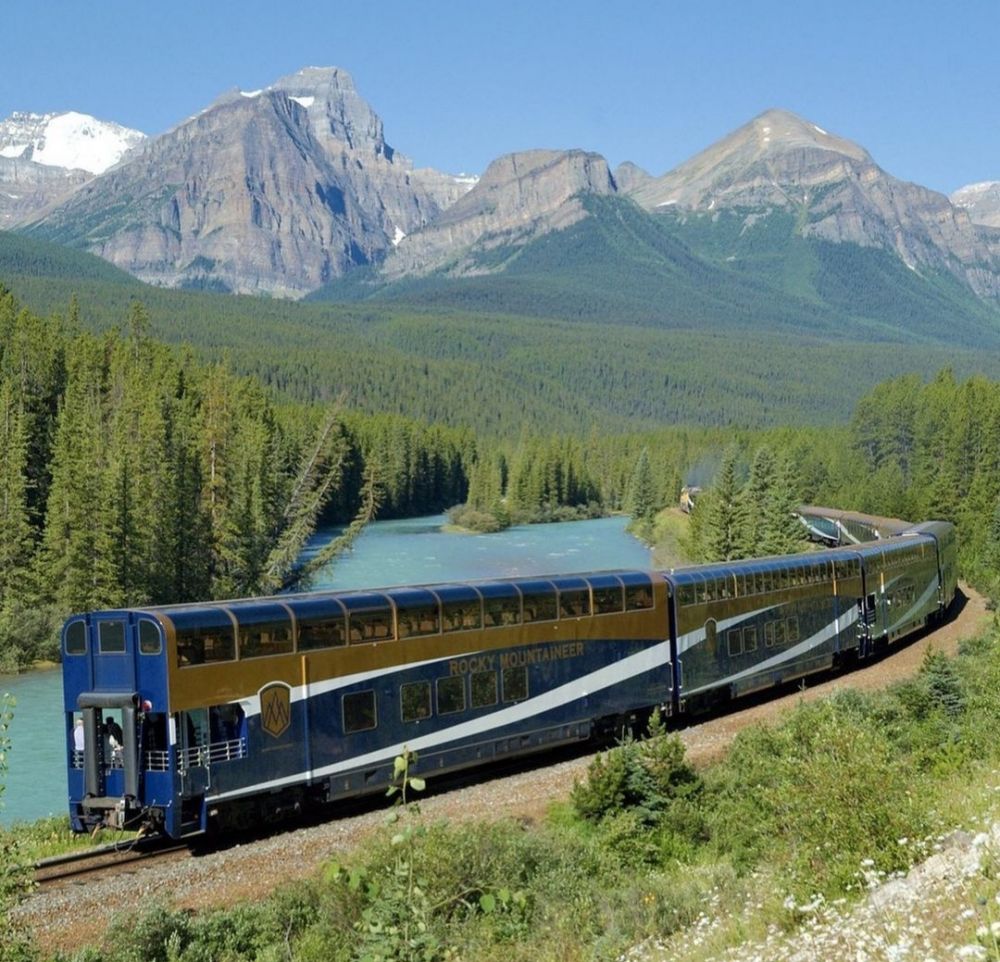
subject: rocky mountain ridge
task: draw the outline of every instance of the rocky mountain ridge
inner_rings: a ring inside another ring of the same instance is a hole
[[[945,195],[898,179],[883,171],[864,149],[786,111],[769,110],[668,173],[645,183],[631,194],[634,200],[649,211],[673,208],[700,211],[736,209],[747,210],[748,226],[772,209],[786,209],[799,214],[801,236],[893,251],[911,270],[946,270],[958,277],[978,295],[992,298],[1000,295],[1000,260],[997,256],[999,235],[978,229],[964,209],[954,206]]]
[[[213,287],[235,292],[297,297],[358,266],[378,262],[405,235],[428,222],[469,188],[468,181],[431,170],[417,170],[385,141],[381,121],[355,90],[350,75],[336,68],[308,68],[257,92],[230,91],[203,111],[134,151],[122,164],[89,183],[27,227],[28,234],[88,249],[148,282],[170,286]]]
[[[430,169],[418,169],[386,140],[381,119],[357,91],[349,74],[335,67],[309,67],[257,91],[230,90],[197,115],[133,149],[120,164],[88,182],[76,181],[71,195],[44,208],[38,200],[26,201],[9,187],[14,178],[44,180],[32,167],[0,169],[0,224],[16,224],[31,235],[87,249],[151,283],[298,297],[364,266],[376,284],[435,273],[462,276],[501,272],[523,246],[592,215],[580,200],[587,195],[627,196],[650,215],[737,211],[750,231],[773,211],[791,212],[802,237],[887,251],[916,273],[948,272],[979,297],[992,301],[1000,295],[1000,199],[991,214],[988,184],[949,197],[892,177],[862,147],[783,110],[767,111],[668,173],[656,177],[628,162],[611,171],[602,156],[579,149],[525,151],[497,158],[480,178],[455,177]]]
[[[380,276],[390,279],[444,268],[461,275],[489,272],[479,260],[468,258],[473,251],[480,256],[497,247],[516,248],[545,233],[569,227],[587,215],[579,197],[583,193],[610,194],[618,189],[603,156],[583,151],[533,150],[506,155],[492,162],[475,186],[426,226],[402,239],[382,265]]]
[[[966,210],[972,222],[984,226],[1000,228],[1000,181],[987,181],[964,186],[951,194],[949,199],[954,206]]]
[[[75,189],[120,161],[125,154],[145,139],[143,133],[81,113],[71,112],[41,114],[16,112],[0,123],[0,229],[29,219],[69,195]]]

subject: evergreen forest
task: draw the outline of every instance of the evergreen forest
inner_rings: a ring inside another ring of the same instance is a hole
[[[391,294],[338,304],[300,304],[149,288],[87,255],[0,233],[0,262],[10,279],[0,294],[0,665],[12,668],[55,653],[58,624],[74,610],[265,593],[310,583],[295,561],[318,523],[342,523],[346,534],[318,562],[347,545],[367,520],[450,510],[461,526],[489,532],[513,523],[631,513],[638,534],[652,539],[657,511],[675,504],[682,484],[708,485],[684,545],[688,559],[701,561],[803,549],[799,531],[787,523],[789,507],[804,500],[914,519],[941,517],[958,522],[966,576],[989,588],[1000,559],[1000,405],[993,352],[949,348],[919,325],[881,342],[848,324],[840,339],[750,330],[738,311],[724,331],[650,326],[648,319],[608,326],[587,317],[532,316],[456,305],[397,302]],[[709,234],[700,249],[722,254],[743,242],[724,219],[685,227]],[[777,219],[772,246],[751,246],[731,269],[766,268],[772,250],[791,244]],[[647,242],[677,251],[679,226],[664,218]],[[518,259],[520,271],[545,269],[544,251],[534,250]],[[814,246],[798,256],[816,267],[826,255]],[[816,268],[810,278],[845,276]],[[619,230],[636,230],[623,214]]]

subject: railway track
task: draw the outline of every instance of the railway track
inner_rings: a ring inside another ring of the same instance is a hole
[[[187,845],[163,837],[113,843],[108,845],[40,860],[33,865],[35,883],[42,889],[56,888],[70,884],[83,884],[98,875],[111,872],[126,874],[136,869],[140,863],[146,863],[156,860],[185,858],[191,855]]]

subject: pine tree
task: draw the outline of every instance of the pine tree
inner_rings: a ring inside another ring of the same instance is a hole
[[[657,507],[655,498],[654,483],[649,456],[649,451],[647,447],[643,447],[631,476],[628,487],[627,509],[633,519],[641,524],[651,524],[655,515]]]
[[[731,449],[724,457],[706,505],[701,498],[697,510],[704,513],[704,522],[700,554],[705,561],[719,561],[732,560],[745,556],[741,553],[744,524],[744,505],[737,470],[737,452]]]

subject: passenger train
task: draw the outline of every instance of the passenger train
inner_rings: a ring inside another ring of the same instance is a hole
[[[383,791],[392,780],[394,758],[405,750],[418,753],[421,775],[467,768],[609,733],[655,709],[675,717],[872,654],[943,615],[956,592],[956,544],[953,526],[944,522],[911,523],[805,506],[799,519],[828,550],[663,571],[618,571],[355,591],[339,591],[87,613],[68,619],[62,639],[70,817],[74,829],[139,828],[181,838],[214,829],[236,829],[308,805]]]

